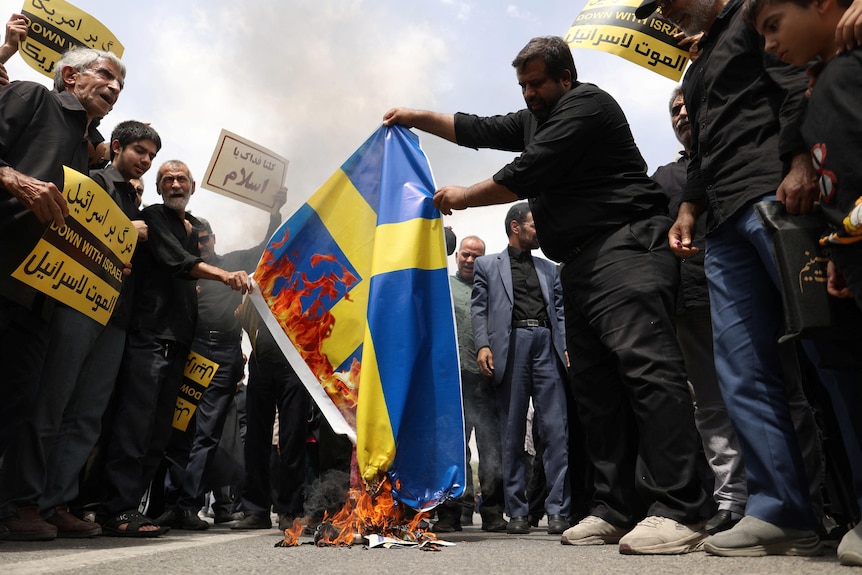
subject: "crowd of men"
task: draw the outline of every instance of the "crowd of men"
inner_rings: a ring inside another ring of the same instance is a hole
[[[642,20],[657,11],[697,41],[696,58],[669,102],[671,126],[683,148],[680,159],[648,175],[623,111],[608,92],[579,80],[571,51],[561,37],[532,38],[512,62],[527,108],[505,115],[486,117],[394,108],[384,114],[383,123],[417,128],[462,146],[516,151],[520,155],[486,181],[436,190],[433,203],[445,214],[470,207],[514,202],[504,221],[508,247],[492,255],[478,236],[465,236],[456,251],[457,272],[451,280],[459,338],[466,433],[477,432],[482,530],[526,534],[547,513],[547,531],[566,545],[616,544],[622,554],[679,554],[703,550],[718,556],[813,555],[822,553],[824,539],[839,535],[838,558],[845,565],[862,565],[862,362],[860,334],[841,329],[779,343],[785,317],[773,243],[754,206],[761,202],[780,201],[790,217],[823,209],[824,242],[831,247],[828,293],[862,305],[859,247],[862,219],[854,158],[862,127],[847,81],[859,82],[862,5],[844,0],[645,0],[636,13]],[[226,413],[242,369],[240,320],[234,315],[262,246],[218,257],[212,227],[186,210],[196,185],[187,164],[172,159],[159,167],[155,186],[164,203],[139,209],[134,184],[149,168],[162,143],[152,126],[134,121],[118,123],[108,143],[110,164],[90,172],[134,223],[139,242],[115,312],[107,327],[21,284],[10,275],[49,224],[64,226],[63,164],[85,173],[91,168],[87,149],[103,142],[96,128],[121,94],[126,70],[112,53],[78,48],[57,62],[53,91],[33,82],[14,82],[0,90],[0,357],[7,374],[0,441],[0,537],[37,540],[98,535],[153,537],[171,528],[198,530],[210,525],[198,517]],[[285,529],[302,511],[308,397],[266,333],[246,325],[253,340],[246,461],[240,529],[270,529],[272,509]],[[838,479],[852,495],[843,502],[844,525],[829,525],[824,483],[824,449],[811,406],[818,390],[826,390],[824,407],[841,435],[842,447],[826,455],[843,460],[851,473]],[[202,399],[192,433],[178,434],[171,425],[186,359],[192,350],[225,366]],[[274,501],[262,437],[270,432],[277,406],[280,415],[281,485]],[[441,505],[434,531],[455,531],[472,518],[473,500]],[[168,467],[163,505],[144,516],[139,506],[160,465]],[[13,14],[0,58],[9,57],[9,41],[26,34],[26,18]],[[93,504],[94,523],[73,512]],[[525,443],[533,445],[534,465],[525,458]],[[805,65],[816,56],[820,64],[806,75]],[[553,263],[530,253],[540,247]],[[799,40],[798,29],[815,30]]]
[[[279,191],[265,242],[247,250],[218,255],[211,225],[186,210],[196,185],[188,165],[176,159],[161,164],[155,182],[163,202],[141,209],[142,177],[149,169],[163,143],[153,126],[134,120],[119,122],[106,143],[96,128],[121,95],[126,73],[125,65],[111,52],[80,48],[66,52],[56,64],[53,91],[35,82],[3,80],[0,128],[0,239],[3,270],[0,291],[0,332],[4,378],[3,430],[0,436],[0,538],[41,541],[61,537],[90,537],[101,534],[128,537],[156,537],[171,528],[202,529],[209,525],[197,517],[206,493],[217,486],[211,473],[228,410],[244,372],[240,324],[234,315],[269,236],[278,226],[287,191]],[[106,325],[13,279],[12,272],[50,224],[62,229],[70,210],[63,193],[64,165],[90,177],[105,190],[130,222],[139,244],[125,270],[122,289]],[[220,366],[187,429],[174,430],[177,400],[190,350]],[[293,489],[290,523],[303,512],[305,425],[309,400],[301,397],[292,401],[303,414],[282,427],[298,430],[299,445],[283,454],[301,462],[299,487]],[[7,25],[6,43],[0,49],[0,59],[7,59],[26,35],[28,18],[15,13]],[[272,422],[249,460],[269,469]],[[163,487],[156,473],[163,466],[169,470]],[[149,518],[141,513],[149,491]],[[258,505],[270,509],[269,491]]]
[[[778,345],[784,319],[773,244],[753,205],[777,199],[790,215],[812,212],[819,192],[833,229],[829,292],[851,298],[857,284],[858,188],[839,201],[832,199],[838,181],[852,180],[855,168],[844,163],[845,175],[826,170],[826,149],[802,131],[808,83],[804,65],[817,55],[826,65],[840,49],[851,48],[834,59],[843,62],[858,57],[853,31],[861,10],[848,2],[835,2],[827,19],[821,2],[759,0],[750,16],[744,0],[645,0],[636,13],[643,20],[656,11],[697,40],[697,56],[670,105],[673,126],[684,148],[682,159],[649,178],[623,113],[612,97],[595,85],[579,82],[571,52],[562,37],[533,38],[512,62],[527,108],[507,115],[487,117],[396,108],[384,113],[384,124],[418,128],[462,146],[516,151],[521,154],[489,179],[470,186],[444,186],[433,197],[442,212],[527,199],[532,217],[512,220],[519,226],[534,225],[544,254],[560,265],[571,395],[577,407],[573,419],[581,427],[592,478],[589,514],[561,534],[563,545],[617,544],[623,554],[676,554],[702,550],[719,556],[814,555],[823,552],[822,454],[817,428],[803,389],[804,371],[828,392],[853,478],[849,483],[851,523],[857,520],[862,491],[859,338],[851,331],[801,339],[798,345]],[[526,322],[513,312],[507,327],[485,325],[486,287],[474,285],[484,258],[475,262],[472,319],[478,361],[485,375],[494,375],[498,414],[504,419],[517,393],[508,378],[526,378],[541,423],[541,376],[523,367],[528,341],[521,330],[555,330],[540,307],[527,302],[538,294],[538,264],[524,278],[519,251],[510,249],[503,261],[508,304],[533,310]],[[518,484],[518,472],[506,467],[506,508],[514,534],[528,524],[521,498],[508,490]],[[843,564],[862,565],[862,528],[858,524],[842,534],[837,556]],[[702,448],[716,482],[714,506],[708,505],[696,461]],[[514,347],[504,361],[506,375],[499,381],[500,360],[488,335],[502,333]],[[800,50],[814,39],[791,40],[807,20],[817,25],[819,49]],[[833,110],[828,135],[841,124],[846,105]],[[842,155],[860,125],[833,144]],[[500,425],[504,460],[512,422]],[[549,476],[547,510],[555,504]],[[668,195],[672,195],[675,220],[668,215]],[[550,306],[553,298],[543,289],[541,302]],[[554,458],[544,454],[545,472]],[[814,83],[812,104],[820,86]]]

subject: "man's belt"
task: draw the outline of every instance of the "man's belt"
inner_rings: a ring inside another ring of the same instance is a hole
[[[522,320],[516,320],[512,322],[512,328],[534,328],[539,327],[550,328],[550,321],[543,319],[542,320],[536,319],[526,319]]]
[[[198,335],[201,339],[217,342],[237,342],[241,340],[241,331],[232,331],[204,330],[203,332],[199,332]]]

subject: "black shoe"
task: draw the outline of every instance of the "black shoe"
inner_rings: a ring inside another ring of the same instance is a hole
[[[548,516],[548,525],[547,532],[548,534],[557,535],[562,534],[565,530],[569,528],[569,521],[562,515],[553,514]]]
[[[449,533],[457,531],[463,531],[458,519],[447,518],[438,520],[432,527],[431,530],[434,533]]]
[[[220,524],[227,523],[233,521],[238,521],[244,518],[241,512],[228,513],[224,512],[217,512],[214,516],[214,524]]]
[[[503,518],[501,514],[500,516],[492,517],[483,520],[481,527],[481,531],[492,532],[504,532],[507,530],[508,524]]]
[[[540,521],[542,517],[542,515],[529,514],[528,517],[529,522],[532,527],[538,527]]]
[[[199,518],[196,512],[191,509],[172,509],[165,512],[153,521],[155,524],[161,527],[169,527],[184,530],[189,530],[200,531],[209,529],[209,523]]]
[[[703,529],[707,534],[712,535],[730,529],[738,523],[740,519],[734,519],[731,511],[722,509],[717,512],[714,516],[707,521],[703,528]]]
[[[242,519],[233,524],[230,529],[237,530],[268,529],[272,529],[272,522],[270,516],[247,515]]]
[[[520,516],[518,517],[514,517],[509,519],[506,531],[509,534],[526,534],[530,532],[530,525],[527,516]]]

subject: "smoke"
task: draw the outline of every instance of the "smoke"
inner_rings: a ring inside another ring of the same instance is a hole
[[[306,516],[321,519],[326,511],[331,516],[338,512],[346,502],[349,485],[349,473],[334,469],[330,469],[322,473],[311,485],[306,488],[306,494],[304,510]]]

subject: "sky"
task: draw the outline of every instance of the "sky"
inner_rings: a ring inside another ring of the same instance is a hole
[[[533,36],[564,35],[587,0],[284,0],[186,0],[135,2],[72,0],[72,4],[96,17],[122,41],[127,72],[125,87],[114,110],[103,120],[100,130],[107,139],[114,125],[129,118],[151,123],[164,144],[145,180],[144,203],[161,202],[155,191],[156,166],[173,158],[186,162],[197,180],[202,178],[223,127],[290,160],[287,176],[288,200],[281,214],[287,220],[379,126],[386,109],[403,106],[449,113],[503,114],[525,107],[510,61]],[[580,81],[594,83],[616,97],[625,113],[650,172],[675,159],[679,147],[671,129],[667,104],[675,83],[613,55],[576,48],[573,53]],[[193,214],[209,219],[216,233],[218,253],[254,246],[263,240],[269,214],[199,187],[188,205]],[[469,185],[489,178],[516,154],[460,147],[419,131],[437,185]],[[507,246],[503,223],[507,205],[457,211],[443,220],[460,238],[476,234],[485,240],[490,254]],[[50,80],[34,71],[16,55],[6,64],[11,80],[33,80],[50,86]],[[23,2],[4,4],[7,16],[20,11]],[[448,265],[454,271],[454,255]]]

